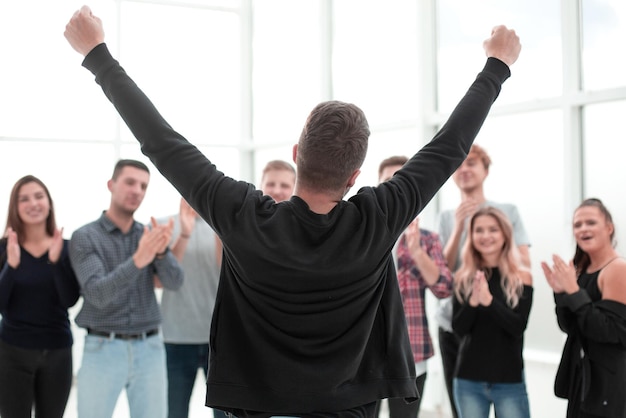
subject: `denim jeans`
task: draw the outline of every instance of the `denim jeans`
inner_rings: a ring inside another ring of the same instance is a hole
[[[136,340],[123,340],[91,335],[86,335],[85,340],[82,362],[77,375],[77,402],[79,418],[111,418],[118,398],[122,390],[126,389],[131,418],[167,418],[167,384],[165,352],[162,337],[158,335]]]
[[[457,411],[460,418],[488,418],[491,405],[494,404],[495,414],[498,418],[529,418],[530,416],[528,397],[524,380],[518,383],[492,383],[455,378],[453,383],[454,389],[454,395]]]
[[[193,389],[196,379],[198,368],[202,369],[206,378],[208,367],[208,357],[209,347],[208,343],[204,344],[179,344],[165,343],[167,362],[168,384],[168,418],[188,418],[189,412],[189,405]],[[213,410],[213,414],[215,418],[226,418],[226,413],[218,410]]]

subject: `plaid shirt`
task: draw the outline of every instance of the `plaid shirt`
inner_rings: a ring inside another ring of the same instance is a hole
[[[450,296],[452,287],[452,276],[443,256],[441,241],[436,233],[420,229],[420,244],[429,256],[439,267],[440,275],[436,283],[431,286],[427,285],[415,264],[407,246],[405,234],[401,236],[397,249],[397,273],[408,329],[411,346],[416,364],[435,355],[429,330],[425,309],[425,292],[427,287],[439,299]]]

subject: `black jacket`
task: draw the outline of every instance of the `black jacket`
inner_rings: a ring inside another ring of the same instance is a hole
[[[626,384],[626,306],[614,301],[598,299],[599,291],[593,289],[599,272],[595,272],[590,283],[572,295],[555,294],[557,317],[560,328],[568,334],[555,382],[555,395],[572,401],[574,396],[581,396],[581,410],[594,415],[614,418],[626,417],[626,398],[624,391]]]

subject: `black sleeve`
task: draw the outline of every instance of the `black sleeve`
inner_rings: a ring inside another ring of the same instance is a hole
[[[613,343],[620,344],[626,348],[626,305],[615,301],[608,300],[592,301],[585,289],[581,289],[573,294],[564,294],[558,301],[558,307],[569,309],[574,315],[578,331],[584,338],[601,343]]]
[[[467,301],[461,303],[457,298],[455,294],[452,296],[453,306],[452,327],[454,332],[460,336],[463,336],[471,333],[475,322],[479,307],[471,307]]]

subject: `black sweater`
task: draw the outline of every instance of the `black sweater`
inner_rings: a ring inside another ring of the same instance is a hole
[[[516,307],[512,308],[506,303],[506,299],[501,286],[502,279],[498,268],[493,268],[491,272],[488,285],[493,298],[491,305],[473,307],[466,303],[461,304],[455,296],[453,300],[453,313],[452,326],[454,331],[462,338],[459,350],[459,356],[454,376],[459,378],[492,383],[518,383],[523,381],[523,336],[527,325],[532,303],[533,290],[532,286],[524,285],[523,292]]]
[[[0,259],[5,261],[0,267],[0,312],[3,316],[0,322],[0,339],[11,345],[28,349],[58,349],[71,347],[73,341],[68,313],[68,309],[76,303],[79,297],[79,285],[70,263],[68,254],[69,242],[65,239],[58,263],[52,264],[48,262],[48,252],[37,258],[21,247],[20,263],[15,270],[6,261],[6,239],[0,241]]]
[[[431,199],[465,157],[504,81],[510,75],[508,67],[497,59],[488,59],[486,66],[440,133],[405,165],[392,180],[377,187],[365,187],[347,201],[342,201],[327,215],[314,214],[298,196],[278,204],[246,182],[239,182],[225,176],[199,151],[163,119],[148,99],[101,44],[88,54],[83,65],[96,75],[96,79],[140,143],[143,152],[194,208],[215,230],[223,242],[224,252],[220,283],[212,322],[206,404],[242,416],[252,411],[262,411],[258,415],[284,414],[308,416],[313,412],[343,411],[387,397],[416,398],[415,371],[400,295],[390,251],[398,236]]]

